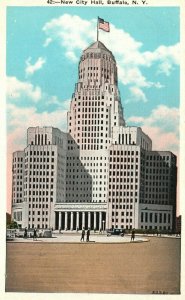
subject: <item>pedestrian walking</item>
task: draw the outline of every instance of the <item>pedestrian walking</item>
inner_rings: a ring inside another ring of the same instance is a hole
[[[86,236],[86,242],[89,242],[90,230],[89,228],[88,228]]]
[[[35,227],[34,229],[33,236],[33,240],[37,240],[37,231]]]
[[[85,228],[83,227],[80,241],[84,241],[85,233]]]
[[[27,238],[27,227],[25,227],[24,234],[24,238]]]
[[[131,235],[131,242],[133,240],[134,242],[135,236],[135,229],[133,229]]]

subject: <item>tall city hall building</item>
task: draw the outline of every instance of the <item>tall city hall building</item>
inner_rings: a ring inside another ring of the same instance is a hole
[[[65,230],[80,230],[84,227],[99,230],[104,230],[110,228],[174,230],[176,213],[176,156],[169,151],[152,151],[152,140],[138,127],[132,127],[126,126],[118,86],[117,68],[114,56],[99,40],[83,51],[79,64],[78,73],[78,78],[72,98],[68,115],[68,132],[65,133],[56,128],[50,127],[32,127],[27,129],[27,145],[24,150],[13,153],[12,217],[22,227],[35,228],[49,228]]]

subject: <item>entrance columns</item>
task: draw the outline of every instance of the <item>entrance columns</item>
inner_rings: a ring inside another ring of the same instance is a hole
[[[85,228],[85,212],[82,212],[82,230],[83,228],[84,226]]]
[[[101,229],[102,231],[102,212],[99,212],[99,231]]]
[[[71,223],[70,230],[73,230],[73,218],[74,216],[72,211],[71,214]]]
[[[94,229],[98,229],[96,227],[96,212],[94,212]]]
[[[79,212],[76,212],[76,230],[78,228],[79,230]]]
[[[88,228],[91,228],[91,212],[88,212]]]
[[[66,231],[67,227],[67,220],[68,214],[69,213],[65,212],[65,228],[64,228]]]
[[[59,212],[59,216],[58,229],[59,231],[61,228],[61,214],[63,213]]]

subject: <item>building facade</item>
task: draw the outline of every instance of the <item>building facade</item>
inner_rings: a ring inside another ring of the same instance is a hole
[[[138,127],[130,127],[126,126],[118,87],[117,68],[114,56],[99,40],[83,51],[78,68],[78,81],[75,86],[67,118],[68,132],[64,133],[58,129],[50,127],[37,127],[28,129],[27,147],[23,151],[15,152],[13,156],[13,187],[12,201],[13,218],[19,222],[20,226],[34,228],[49,228],[73,230],[88,228],[99,230],[113,227],[130,229],[135,228],[169,230],[174,229],[176,214],[176,156],[168,151],[152,151],[152,140]],[[18,158],[23,160],[18,166]],[[21,221],[17,219],[21,212]]]

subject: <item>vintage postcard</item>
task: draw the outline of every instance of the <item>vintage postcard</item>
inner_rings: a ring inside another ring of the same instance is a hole
[[[71,299],[85,297],[108,298],[156,297],[160,295],[168,299],[172,296],[183,298],[183,231],[181,227],[184,209],[183,199],[184,189],[184,109],[183,97],[185,65],[184,60],[184,39],[183,20],[185,15],[183,1],[81,0],[41,0],[27,1],[5,0],[1,2],[2,47],[1,64],[2,74],[1,159],[2,165],[1,210],[2,244],[5,239],[1,260],[1,297],[22,299],[63,297]]]

